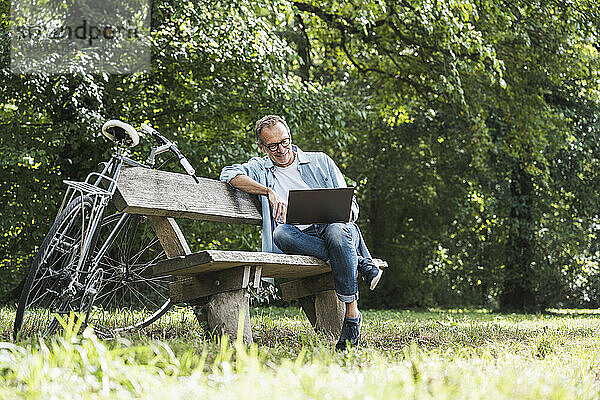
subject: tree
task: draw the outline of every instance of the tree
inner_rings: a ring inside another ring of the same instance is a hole
[[[288,45],[272,31],[269,2],[234,1],[179,2],[153,1],[152,20],[152,67],[150,72],[124,75],[100,73],[58,74],[49,75],[44,73],[14,74],[10,68],[9,18],[7,1],[2,2],[2,62],[0,66],[0,144],[3,148],[0,160],[0,180],[2,184],[0,212],[3,216],[0,227],[5,239],[0,242],[1,295],[11,291],[27,270],[30,259],[52,222],[65,190],[61,179],[81,180],[110,154],[111,146],[100,134],[100,128],[107,119],[118,118],[137,126],[148,121],[175,141],[201,175],[216,178],[224,165],[247,158],[256,151],[252,145],[252,124],[266,110],[290,115],[310,113],[319,93],[305,96],[300,80],[289,76],[286,67],[296,57]],[[249,248],[258,246],[258,230],[253,228],[231,228],[188,223],[184,230],[192,247]],[[133,156],[147,154],[150,143],[143,139],[140,148],[134,149]],[[289,102],[295,98],[302,101]]]
[[[483,286],[482,299],[497,295],[503,309],[533,309],[557,301],[561,279],[547,282],[548,276],[565,278],[559,258],[545,253],[550,250],[540,232],[558,222],[546,210],[566,203],[556,201],[563,187],[552,182],[552,160],[567,147],[577,128],[564,109],[552,101],[552,95],[566,85],[576,87],[580,98],[596,101],[597,68],[588,66],[597,59],[597,50],[591,45],[597,36],[597,6],[585,2],[523,1],[510,2],[348,1],[328,4],[295,1],[294,5],[302,17],[310,41],[313,79],[346,95],[357,86],[351,82],[365,82],[353,101],[364,104],[370,118],[381,122],[363,124],[362,128],[373,133],[359,137],[359,147],[375,147],[375,159],[364,154],[352,165],[366,165],[368,159],[381,169],[369,182],[371,199],[407,199],[401,193],[412,190],[431,193],[401,206],[380,201],[369,216],[373,234],[395,232],[376,239],[381,247],[389,249],[411,228],[396,229],[403,223],[401,208],[416,216],[425,199],[455,205],[444,209],[439,203],[417,224],[412,217],[404,217],[422,230],[430,223],[440,224],[436,233],[428,236],[423,230],[407,246],[417,253],[413,266],[421,276],[443,253],[450,282],[464,281],[462,287]],[[396,165],[406,162],[404,148],[429,153],[428,180],[418,173],[421,160],[410,160],[404,173]],[[575,218],[596,204],[591,197],[572,205],[568,216]],[[576,264],[577,244],[570,242],[571,265]],[[414,145],[406,131],[420,133],[419,147]],[[589,220],[580,226],[579,236],[591,228]],[[416,175],[420,184],[412,185],[407,177]],[[381,170],[394,171],[392,181]],[[397,274],[395,284],[402,285],[403,277]],[[435,166],[450,166],[451,173]],[[457,241],[461,237],[467,240],[459,247]],[[396,148],[395,154],[382,154]],[[440,191],[447,195],[435,199]],[[420,252],[421,245],[430,250]]]

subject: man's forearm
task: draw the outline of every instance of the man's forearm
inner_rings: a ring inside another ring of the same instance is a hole
[[[270,189],[263,185],[255,181],[246,175],[240,174],[230,180],[230,184],[236,188],[248,193],[262,195],[268,195]]]
[[[286,205],[275,191],[255,181],[249,177],[243,174],[240,174],[230,180],[231,185],[239,189],[248,193],[267,196],[270,205],[273,212],[272,215],[275,220],[285,224],[286,212]]]

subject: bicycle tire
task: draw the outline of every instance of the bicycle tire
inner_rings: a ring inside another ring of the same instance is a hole
[[[76,221],[80,214],[82,198],[78,197],[65,207],[51,228],[34,259],[20,298],[13,328],[13,337],[17,337],[24,320],[29,327],[28,333],[41,333],[45,336],[53,333],[59,325],[54,315],[65,315],[72,311],[80,313],[85,325],[92,324],[98,334],[109,336],[114,332],[120,332],[145,327],[154,322],[167,312],[173,304],[169,297],[168,284],[173,280],[170,276],[156,277],[151,276],[153,264],[166,257],[163,249],[146,217],[136,215],[117,213],[104,217],[94,235],[93,248],[88,260],[94,259],[103,245],[105,238],[116,229],[115,223],[124,216],[128,220],[115,233],[115,239],[100,259],[95,269],[85,270],[79,285],[84,289],[72,294],[70,299],[60,298],[59,293],[63,293],[69,282],[56,274],[68,275],[73,272],[74,250],[81,242],[81,232],[70,238],[70,245],[60,253],[60,257],[56,260],[51,257],[62,244],[57,239],[69,231],[80,229]],[[86,292],[91,283],[86,279],[87,275],[94,276],[98,267],[103,272],[97,293],[90,302]],[[138,301],[143,291],[139,286],[147,286],[155,295],[154,300],[146,297],[146,301]],[[90,211],[94,202],[86,195],[83,199],[83,207]],[[121,280],[123,272],[135,277],[128,282]],[[58,303],[62,309],[53,310],[52,306]],[[36,316],[29,319],[25,318],[27,313]],[[127,316],[123,315],[126,309],[130,311]]]
[[[82,232],[82,224],[89,222],[84,219],[89,217],[95,202],[88,196],[77,196],[68,204],[56,219],[41,245],[34,258],[20,296],[13,326],[13,338],[17,338],[19,334],[23,335],[22,328],[27,327],[26,335],[40,331],[39,326],[44,328],[44,335],[53,333],[57,325],[55,318],[55,314],[68,314],[71,301],[65,297],[65,292],[73,280],[78,278],[75,274],[77,251],[81,244]],[[61,309],[52,309],[59,303]]]
[[[173,303],[170,299],[168,286],[174,279],[170,276],[153,276],[152,267],[159,261],[167,258],[150,222],[146,216],[120,213],[105,216],[98,232],[97,246],[92,258],[97,257],[97,253],[111,235],[115,235],[113,241],[98,261],[97,267],[103,270],[102,286],[95,299],[94,309],[89,318],[90,322],[101,330],[106,329],[116,332],[121,332],[146,327],[158,319],[169,310]],[[118,225],[122,217],[126,221]]]

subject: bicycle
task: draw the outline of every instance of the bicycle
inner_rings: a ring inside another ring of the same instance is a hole
[[[55,332],[60,325],[60,319],[73,312],[84,327],[93,323],[95,331],[106,336],[119,332],[145,327],[160,318],[172,305],[167,286],[173,279],[168,276],[152,277],[152,266],[167,257],[146,216],[111,211],[111,200],[117,189],[117,181],[122,168],[131,166],[158,169],[168,161],[157,167],[157,156],[167,152],[173,153],[187,173],[198,183],[194,169],[173,143],[147,124],[142,124],[141,130],[153,138],[154,143],[147,159],[143,164],[125,156],[126,148],[139,144],[139,133],[130,125],[118,120],[109,120],[102,126],[102,134],[116,144],[116,150],[100,172],[92,172],[82,181],[64,181],[68,188],[53,224],[34,258],[20,296],[13,328],[13,338],[41,331],[44,337]],[[121,309],[119,318],[114,312]]]

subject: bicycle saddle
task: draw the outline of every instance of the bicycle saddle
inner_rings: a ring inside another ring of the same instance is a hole
[[[130,125],[121,121],[117,120],[110,120],[103,124],[102,130],[102,134],[109,139],[114,142],[118,144],[123,146],[132,147],[136,146],[139,142],[139,135],[137,131]]]

